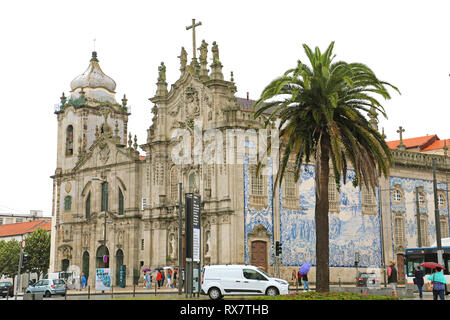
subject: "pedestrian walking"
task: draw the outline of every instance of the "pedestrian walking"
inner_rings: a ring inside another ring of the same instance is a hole
[[[168,271],[167,278],[167,282],[166,287],[172,288],[172,271],[170,268]]]
[[[397,270],[395,266],[395,261],[391,261],[390,264],[390,266],[388,268],[388,282],[392,290],[392,296],[397,296]]]
[[[307,273],[306,273],[302,275],[302,277],[304,288],[303,292],[310,291],[310,288],[308,282],[308,278]]]
[[[176,269],[175,268],[173,275],[173,283],[177,288],[178,286],[178,273]]]
[[[417,287],[419,292],[419,296],[421,300],[423,297],[423,292],[424,278],[425,274],[423,270],[419,267],[421,266],[417,266],[413,273],[414,273],[414,280],[413,278],[414,283]]]
[[[151,286],[151,277],[150,272],[145,272],[144,275],[145,286],[147,290],[149,290]]]
[[[81,273],[81,286],[83,290],[86,286],[87,281],[85,276],[84,273]]]
[[[433,274],[426,279],[431,281],[433,285],[433,300],[438,300],[438,296],[439,296],[441,300],[445,300],[445,286],[447,283],[447,281],[445,277],[441,271],[442,269],[441,267],[437,267],[435,268],[437,269],[433,270]]]
[[[158,287],[159,288],[160,288],[162,284],[161,283],[162,275],[161,270],[158,270],[158,272],[156,278],[157,283]]]

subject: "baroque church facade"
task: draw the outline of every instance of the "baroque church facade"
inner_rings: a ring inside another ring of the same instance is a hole
[[[88,284],[95,286],[95,268],[111,267],[113,285],[117,285],[119,265],[127,265],[127,284],[133,284],[133,277],[141,275],[141,269],[178,265],[179,241],[179,183],[183,185],[183,193],[195,193],[201,195],[201,264],[251,264],[263,267],[270,273],[280,272],[280,276],[290,281],[292,272],[305,262],[313,264],[310,279],[314,281],[315,266],[314,182],[314,165],[304,164],[299,182],[294,181],[292,169],[287,171],[281,187],[275,186],[270,161],[264,174],[256,170],[256,166],[248,155],[255,146],[249,141],[233,144],[233,153],[242,156],[242,163],[192,161],[181,165],[173,160],[181,139],[173,139],[173,131],[181,129],[195,137],[183,143],[195,146],[196,123],[202,123],[200,135],[211,129],[226,137],[226,130],[259,130],[264,128],[265,116],[254,120],[251,100],[235,97],[236,87],[232,76],[225,81],[217,43],[212,44],[212,63],[208,66],[208,45],[204,40],[199,48],[200,56],[187,63],[187,54],[183,47],[180,56],[180,77],[168,90],[164,62],[159,66],[156,93],[151,99],[153,119],[147,131],[147,142],[139,145],[128,129],[129,112],[126,96],[119,103],[115,96],[116,82],[102,71],[94,51],[87,70],[71,82],[70,97],[63,96],[55,112],[58,122],[57,167],[53,176],[53,220],[50,271],[61,271],[75,265],[88,276]],[[395,160],[389,177],[381,177],[379,187],[375,194],[351,184],[354,172],[350,169],[339,193],[330,178],[330,280],[353,283],[355,274],[354,261],[358,255],[360,268],[374,268],[379,271],[391,260],[397,260],[401,265],[405,247],[417,246],[417,210],[420,216],[423,243],[433,243],[435,224],[431,164],[432,157],[437,160],[440,224],[443,236],[448,236],[448,160],[445,144],[431,154],[416,146],[405,146],[402,139],[390,143]],[[276,240],[282,243],[282,256],[278,262],[273,250]],[[414,199],[418,189],[421,197],[418,211]],[[372,115],[372,125],[377,126],[376,117]],[[140,156],[138,147],[146,154]]]

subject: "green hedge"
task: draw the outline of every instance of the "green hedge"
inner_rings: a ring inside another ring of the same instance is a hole
[[[398,300],[398,297],[361,294],[345,292],[331,292],[327,293],[307,292],[303,293],[300,292],[296,293],[292,293],[285,295],[279,295],[274,297],[262,296],[254,298],[257,300]]]

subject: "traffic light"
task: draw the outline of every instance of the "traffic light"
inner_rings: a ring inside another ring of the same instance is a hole
[[[277,256],[281,255],[282,249],[281,243],[278,241],[276,241],[275,250],[276,256]]]
[[[29,262],[29,258],[28,254],[23,254],[22,259],[22,267],[23,267]]]

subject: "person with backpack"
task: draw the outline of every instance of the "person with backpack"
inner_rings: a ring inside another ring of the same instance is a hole
[[[395,261],[391,261],[388,270],[388,282],[392,290],[392,296],[397,296],[397,271],[395,265]]]
[[[439,296],[441,300],[445,300],[445,286],[447,283],[447,281],[445,277],[442,272],[441,273],[442,268],[438,266],[433,272],[433,274],[426,279],[431,281],[433,285],[433,300],[438,300],[438,296]]]
[[[423,270],[421,270],[420,266],[417,266],[415,270],[414,271],[414,278],[413,280],[417,287],[419,292],[419,298],[422,299],[423,297],[423,292],[424,278],[425,274]]]

